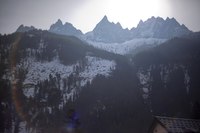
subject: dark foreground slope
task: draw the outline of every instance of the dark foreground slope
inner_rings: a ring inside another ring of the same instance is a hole
[[[145,100],[149,107],[153,112],[154,115],[163,115],[181,117],[196,118],[200,118],[200,81],[199,83],[200,75],[200,33],[194,33],[187,36],[180,38],[175,38],[157,47],[147,51],[141,53],[134,57],[134,63],[137,68],[137,75],[140,80],[139,84]]]

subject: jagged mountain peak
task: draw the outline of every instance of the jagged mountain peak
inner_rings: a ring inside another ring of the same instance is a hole
[[[108,21],[108,19],[106,15],[102,18],[101,22],[102,21],[106,21],[104,22]]]
[[[59,18],[55,24],[58,25],[63,25],[62,21],[61,21]]]
[[[168,17],[164,20],[168,21],[172,21],[170,20],[176,21],[176,20],[173,16],[172,18]]]
[[[82,35],[82,32],[74,27],[74,25],[68,22],[67,22],[64,24],[62,25],[67,29],[76,29],[76,30],[81,32]]]
[[[17,28],[21,28],[25,26],[22,24]]]
[[[117,21],[116,25],[121,28],[122,28],[121,24],[118,22]]]
[[[101,20],[96,26],[94,29],[95,31],[95,28],[99,27],[103,26],[102,27],[106,26],[117,27],[123,29],[120,23],[118,21],[117,23],[111,22],[109,21],[107,16],[105,15]]]
[[[166,22],[168,22],[169,22],[175,25],[180,26],[180,23],[173,17],[170,19],[169,17],[168,21],[167,20],[166,18]]]
[[[168,21],[174,24],[175,25],[180,27],[191,32],[184,24],[180,24],[174,17],[170,18],[168,17],[167,16],[166,21]]]
[[[22,24],[17,28],[16,32],[28,32],[28,31],[36,29],[34,26],[25,26]]]
[[[106,15],[99,21],[99,22],[94,29],[95,31],[95,28],[107,25],[115,24],[113,23],[111,23],[108,19]]]
[[[147,19],[146,21],[140,20],[137,26],[138,27],[144,24],[148,24],[149,25],[155,23],[171,23],[180,25],[175,18],[171,17],[173,18],[166,17],[168,18],[164,19],[163,18],[158,16],[159,17],[152,16],[152,17]]]
[[[141,20],[136,28],[137,29],[132,30],[133,32],[133,36],[138,37],[143,37],[147,38],[151,37],[156,38],[163,38],[167,39],[175,37],[182,36],[182,35],[191,33],[191,32],[187,27],[180,25],[180,24],[175,18],[171,18],[167,17],[164,21],[164,19],[160,17],[156,17],[152,16],[152,17],[143,22],[142,20]]]
[[[116,23],[112,22],[109,21],[106,15],[101,19],[101,20],[95,27],[92,32],[89,32],[91,33],[86,35],[87,39],[93,40],[94,41],[110,43],[120,42],[124,42],[129,36],[128,31],[130,30],[125,29],[124,30],[119,22]]]
[[[123,29],[123,28],[119,22],[115,23],[111,21],[110,22],[108,18],[105,14],[102,18],[92,31],[89,32],[84,35],[82,32],[74,27],[73,24],[67,22],[63,23],[59,18],[56,23],[52,24],[49,30],[51,32],[64,35],[72,35],[78,37],[82,38],[81,39],[85,38],[87,40],[109,43],[120,43],[131,40],[135,38],[152,38],[167,39],[180,36],[191,33],[191,32],[185,25],[181,25],[176,19],[172,17],[173,18],[166,17],[168,18],[164,19],[163,18],[158,16],[158,17],[153,16],[144,21],[140,20],[137,26],[130,29]]]
[[[72,24],[68,22],[67,22],[63,25],[73,26],[73,24]]]
[[[143,24],[144,23],[143,20],[140,20],[137,26],[137,27]]]
[[[134,38],[152,38],[167,39],[180,36],[191,33],[191,32],[186,26],[182,25],[180,25],[178,21],[174,18],[169,18],[168,16],[166,19],[162,19],[164,18],[158,16],[158,17],[153,16],[145,21],[142,20],[141,19],[136,28],[132,28],[131,30],[123,29],[120,23],[114,23],[109,21],[107,16],[105,15],[93,30],[93,31],[88,34],[86,34],[86,38],[93,41],[111,43],[119,43],[124,42],[130,40]]]
[[[183,23],[181,26],[182,27],[189,30]]]
[[[157,16],[159,17],[151,16],[153,17],[149,18],[145,21],[143,23],[156,22],[165,22],[165,20],[161,17]]]
[[[51,25],[50,29],[49,30],[49,31],[57,34],[66,35],[70,35],[74,36],[79,37],[82,35],[82,32],[74,27],[71,23],[67,22],[64,24],[63,23],[59,18],[56,23]]]
[[[177,20],[173,17],[171,18],[168,17],[164,20],[168,23],[172,23],[180,25]]]

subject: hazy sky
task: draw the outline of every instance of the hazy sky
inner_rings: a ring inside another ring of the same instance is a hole
[[[158,16],[162,17],[165,19],[167,16],[176,18],[178,22],[185,25],[190,29],[194,31],[200,31],[200,0],[0,0],[0,32],[1,34],[14,32],[21,23],[28,26],[32,25],[38,28],[45,29],[49,29],[50,25],[55,22],[60,18],[64,22],[68,22],[72,23],[75,27],[85,32],[93,30],[96,24],[101,20],[104,15],[107,15],[109,20],[113,22],[120,22],[123,28],[129,28],[136,27],[140,19],[145,20],[153,16],[157,17]]]

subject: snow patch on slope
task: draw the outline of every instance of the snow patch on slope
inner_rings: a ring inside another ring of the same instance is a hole
[[[115,69],[116,63],[113,61],[106,60],[99,58],[87,56],[86,58],[88,63],[87,62],[87,66],[84,71],[80,73],[80,77],[84,78],[83,79],[81,83],[82,87],[83,86],[89,81],[90,82],[92,82],[93,78],[94,78],[98,75],[102,75],[106,77],[110,76],[110,73]]]
[[[27,75],[26,73],[25,79],[23,83],[25,87],[24,87],[23,91],[25,96],[29,97],[32,96],[32,98],[35,94],[35,90],[34,85],[37,85],[37,83],[42,81],[49,80],[49,75],[53,76],[51,77],[56,77],[57,74],[59,74],[61,79],[60,82],[60,90],[64,91],[65,92],[70,88],[68,87],[64,87],[64,80],[66,80],[71,74],[75,74],[77,72],[75,68],[80,67],[81,64],[78,60],[76,63],[69,65],[65,65],[60,62],[58,58],[56,58],[53,60],[49,62],[39,62],[32,58],[28,58],[28,59],[21,61],[21,63],[16,67],[21,68],[23,68],[27,70]],[[72,89],[67,93],[63,95],[63,99],[65,103],[69,98],[74,99],[74,95],[78,92],[76,91],[77,87],[81,87],[86,86],[87,82],[91,83],[94,78],[98,75],[102,75],[106,77],[110,76],[111,72],[115,69],[116,63],[113,61],[107,60],[100,58],[88,56],[86,56],[85,59],[86,63],[83,70],[79,71],[78,72],[78,77],[79,77],[75,83],[76,85],[69,89]]]
[[[142,69],[141,69],[137,72],[137,76],[139,80],[141,89],[143,94],[142,95],[145,101],[146,100],[149,98],[149,92],[151,89],[150,83],[152,79],[151,78],[151,73],[150,75],[151,67],[146,71]]]
[[[137,48],[141,47],[142,46],[146,46],[153,47],[158,45],[166,41],[166,39],[150,38],[135,38],[135,39],[121,43],[109,43],[97,42],[89,40],[86,40],[88,44],[95,47],[96,48],[97,48],[108,51],[109,52],[111,52],[117,54],[124,55],[128,54]]]
[[[52,77],[55,77],[57,72],[58,73],[62,76],[60,77],[68,77],[73,71],[73,67],[77,65],[78,64],[74,64],[72,65],[66,66],[62,64],[61,64],[59,60],[56,59],[50,62],[40,62],[34,61],[29,65],[28,72],[25,79],[24,84],[37,84],[37,82],[47,80],[45,79],[49,79],[49,76],[51,73]]]

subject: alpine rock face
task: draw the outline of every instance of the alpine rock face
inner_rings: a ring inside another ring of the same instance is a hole
[[[136,28],[132,28],[131,30],[125,29],[121,27],[120,23],[114,24],[113,22],[109,22],[107,18],[107,16],[104,16],[102,20],[97,24],[93,31],[86,33],[86,38],[92,41],[107,43],[120,43],[131,40],[137,38],[152,38],[165,39],[169,39],[175,37],[180,37],[180,36],[188,34],[192,32],[184,25],[180,25],[176,20],[177,19],[171,18],[171,19],[167,17],[166,20],[160,17],[154,18],[156,17],[152,17],[145,21],[140,20],[140,21]]]
[[[83,34],[80,30],[76,29],[73,25],[67,22],[64,24],[62,22],[59,18],[58,21],[54,24],[51,25],[49,30],[50,32],[62,35],[74,36],[79,37]]]
[[[94,41],[108,43],[119,43],[123,42],[127,40],[129,40],[129,30],[127,29],[123,29],[119,22],[115,24],[116,23],[111,22],[110,23],[107,17],[108,16],[104,16],[103,18],[96,26],[93,30],[93,31],[86,33],[86,39],[88,39]]]
[[[135,38],[152,38],[165,39],[169,39],[175,37],[179,37],[181,36],[190,34],[192,31],[189,30],[184,24],[180,25],[176,20],[175,18],[169,18],[167,17],[164,21],[164,19],[160,17],[154,18],[156,17],[152,17],[143,22],[141,19],[137,27],[131,29],[131,30],[127,29],[123,29],[120,23],[119,22],[115,24],[115,23],[109,21],[106,15],[102,19],[96,26],[93,30],[85,34],[84,34],[79,30],[75,28],[72,24],[68,23],[63,24],[61,20],[59,19],[56,23],[51,25],[49,31],[57,34],[66,35],[73,35],[80,38],[85,38],[85,40],[89,40],[97,42],[110,43],[122,43],[126,41],[129,41]]]
[[[35,27],[31,26],[30,27],[28,26],[21,25],[17,28],[16,32],[26,32],[36,29]]]
[[[174,37],[178,37],[192,33],[185,25],[181,25],[173,18],[167,18],[165,21],[163,18],[157,17],[158,18],[153,17],[149,19],[144,22],[141,20],[136,28],[132,28],[131,30],[125,29],[121,27],[120,23],[115,24],[108,21],[107,16],[104,16],[104,17],[96,26],[93,31],[89,32],[85,34],[85,39],[89,45],[111,52],[123,55],[130,54],[135,54],[139,52],[156,46]]]
[[[119,22],[115,24],[115,23],[109,21],[106,15],[102,19],[96,26],[93,30],[83,35],[81,31],[76,29],[72,24],[68,23],[67,22],[64,26],[61,21],[62,20],[59,20],[54,24],[50,27],[49,31],[57,34],[68,35],[72,35],[77,37],[82,40],[86,41],[88,44],[100,49],[101,49],[118,54],[124,55],[129,54],[135,54],[139,52],[158,45],[174,37],[179,37],[188,34],[192,32],[184,25],[180,25],[174,18],[166,18],[166,20],[162,19],[164,18],[156,17],[158,18],[152,17],[147,20],[143,22],[142,19],[139,23],[136,28],[132,28],[131,30],[127,29],[123,29],[120,23]]]
[[[132,31],[132,35],[133,37],[146,38],[160,38],[169,39],[175,37],[179,37],[183,35],[186,35],[192,32],[184,25],[183,24],[181,25],[175,20],[177,19],[171,18],[171,19],[167,17],[166,20],[160,17],[154,18],[156,17],[152,17],[147,20],[143,22],[141,19],[137,27],[131,30]]]

